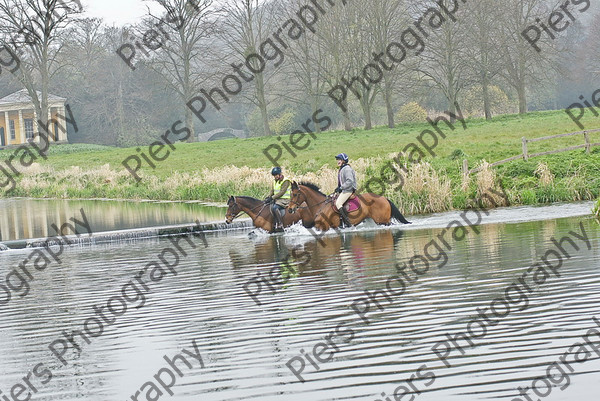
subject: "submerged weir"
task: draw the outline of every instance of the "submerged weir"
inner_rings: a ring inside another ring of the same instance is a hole
[[[238,220],[231,224],[221,223],[217,222],[209,223],[184,224],[167,226],[132,229],[101,232],[83,236],[81,235],[66,235],[58,238],[54,237],[52,239],[44,238],[38,238],[22,240],[5,241],[4,243],[0,243],[0,251],[5,251],[13,249],[37,248],[63,245],[88,245],[117,243],[147,239],[175,236],[190,235],[202,232],[229,232],[235,230],[247,229],[252,227],[252,222],[249,220]]]

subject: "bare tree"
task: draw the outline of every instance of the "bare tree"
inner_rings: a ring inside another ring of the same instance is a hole
[[[492,116],[489,89],[493,79],[501,72],[504,67],[502,54],[498,51],[501,41],[502,29],[500,25],[501,19],[500,10],[496,7],[498,3],[493,0],[480,0],[472,5],[469,11],[465,16],[465,23],[470,27],[467,32],[467,44],[470,54],[468,61],[473,73],[472,76],[481,86],[482,90],[484,115],[487,120],[491,120]]]
[[[407,7],[404,0],[373,0],[364,12],[372,30],[373,39],[375,48],[375,53],[380,54],[385,52],[388,45],[395,41],[402,29],[409,24],[408,18],[404,17],[407,15]],[[381,85],[381,91],[387,112],[388,128],[395,128],[394,113],[394,94],[400,91],[398,87],[405,83],[401,81],[411,74],[411,69],[407,67],[407,63],[403,63],[395,66],[391,71],[386,68],[382,68],[383,74],[383,79]]]
[[[165,34],[162,45],[155,56],[149,61],[149,66],[162,76],[169,87],[179,95],[185,112],[185,123],[187,128],[194,132],[194,117],[191,109],[185,105],[208,79],[206,64],[207,58],[208,40],[216,31],[216,22],[215,18],[218,13],[213,0],[147,0],[158,4],[171,23],[163,24],[161,29]],[[157,16],[149,13],[150,20],[148,25],[155,21],[163,21],[165,16]],[[193,142],[195,135],[188,137],[188,142]]]
[[[536,18],[545,19],[550,14],[553,7],[549,5],[547,0],[506,0],[504,5],[500,23],[503,29],[499,48],[503,61],[503,68],[501,74],[508,84],[514,88],[518,95],[519,111],[522,115],[528,111],[527,92],[528,86],[543,82],[547,72],[556,67],[551,60],[556,56],[556,52],[546,38],[542,38],[539,43],[540,47],[545,41],[544,51],[538,53],[521,33],[532,25],[536,25]]]
[[[248,56],[254,54],[260,54],[259,47],[273,31],[274,16],[271,5],[260,0],[225,0],[225,7],[227,14],[225,21],[225,26],[222,37],[235,57],[246,62]],[[255,72],[252,82],[254,89],[253,96],[247,98],[258,107],[261,114],[265,136],[272,135],[269,123],[267,88],[269,79],[274,74],[269,74],[259,66],[259,62],[255,56],[249,61]]]
[[[323,56],[316,60],[321,72],[320,76],[324,79],[328,87],[332,88],[339,84],[341,78],[350,76],[353,70],[350,62],[353,56],[351,45],[353,38],[351,34],[352,31],[348,29],[349,14],[348,7],[340,8],[330,10],[322,19],[319,29],[316,33],[318,38],[319,54]],[[348,101],[346,97],[342,103],[344,107],[342,113],[344,124],[344,128],[347,132],[352,130],[352,125],[348,109]]]
[[[592,23],[590,23],[588,35],[582,48],[585,52],[586,64],[587,69],[594,78],[600,78],[600,49],[597,45],[600,40],[600,12],[593,17]]]
[[[319,45],[319,41],[317,35],[309,35],[307,34],[302,36],[290,46],[286,53],[286,63],[281,70],[279,79],[281,84],[276,85],[279,89],[275,95],[280,98],[299,104],[309,101],[313,116],[318,111],[326,92],[326,82],[323,76],[323,71],[319,66],[319,61],[327,56],[323,53],[323,47]],[[291,19],[297,16],[292,12],[305,4],[302,0],[292,0],[281,5],[282,14]],[[321,131],[320,125],[316,124],[316,133]],[[291,82],[288,77],[295,77],[295,81]]]
[[[465,44],[468,40],[466,26],[462,23],[464,16],[470,10],[460,9],[456,16],[456,21],[448,20],[437,30],[431,32],[426,44],[424,52],[420,55],[421,61],[418,67],[418,71],[431,81],[446,97],[448,105],[448,112],[456,113],[456,105],[459,94],[471,80],[468,67],[469,56],[466,51]],[[442,0],[447,8],[450,0]],[[430,4],[425,2],[424,6]]]
[[[0,16],[3,22],[0,28],[0,33],[4,39],[20,57],[20,69],[14,73],[17,78],[26,89],[33,102],[39,127],[48,133],[48,103],[49,85],[51,80],[61,66],[57,61],[58,56],[63,46],[61,35],[72,21],[74,16],[82,11],[81,4],[77,1],[49,0],[0,0]]]

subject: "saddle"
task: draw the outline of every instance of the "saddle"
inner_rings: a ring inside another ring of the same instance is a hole
[[[360,209],[361,207],[361,203],[359,197],[357,196],[353,193],[349,200],[345,203],[344,208],[345,209],[347,213],[356,211]],[[339,214],[339,211],[335,205],[335,201],[337,200],[338,195],[336,195],[333,202],[333,207],[335,212]]]

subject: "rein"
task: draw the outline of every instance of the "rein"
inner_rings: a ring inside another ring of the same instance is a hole
[[[307,204],[307,206],[298,206],[295,208],[300,209],[309,209],[310,207],[308,204],[307,200],[308,198],[301,189],[300,191],[305,198],[306,199],[302,202]],[[316,206],[321,205],[321,204],[330,202],[332,200],[331,196],[327,196],[325,199],[325,200],[315,204],[313,205]],[[316,214],[316,215],[320,215],[319,214],[323,208],[323,205],[318,211]]]
[[[266,201],[261,204],[263,205],[259,205],[251,209],[248,210],[251,212],[252,212],[262,206],[261,210],[257,213],[257,217],[259,216],[267,205]],[[247,213],[242,210],[234,216],[232,217],[232,221],[238,217],[242,212]],[[239,206],[235,197],[234,198],[234,205]]]

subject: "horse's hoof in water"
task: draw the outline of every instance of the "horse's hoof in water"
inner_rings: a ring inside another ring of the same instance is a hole
[[[253,239],[257,237],[257,235],[254,231],[250,231],[252,232],[248,233],[248,237],[251,239]]]

